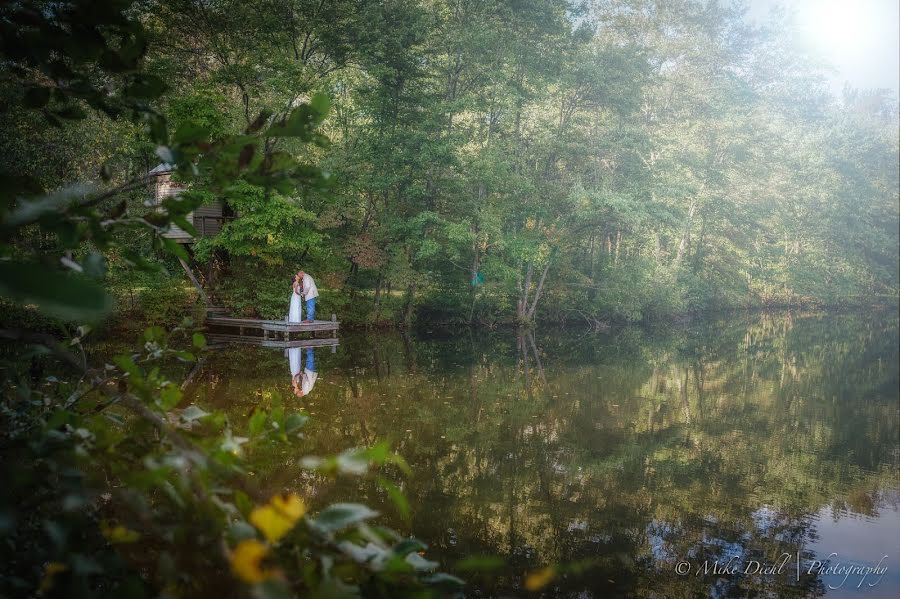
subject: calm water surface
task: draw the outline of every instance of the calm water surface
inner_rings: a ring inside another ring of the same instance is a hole
[[[878,317],[795,315],[732,317],[653,332],[633,328],[604,335],[539,329],[530,337],[507,331],[449,334],[342,334],[340,348],[294,353],[294,368],[313,365],[318,378],[309,394],[299,399],[292,390],[290,357],[282,350],[234,347],[211,352],[192,384],[190,401],[226,411],[232,419],[243,420],[258,406],[285,405],[312,413],[301,451],[273,450],[255,476],[270,490],[299,490],[317,507],[336,500],[363,501],[381,510],[385,522],[430,544],[430,557],[470,581],[469,596],[524,595],[523,576],[554,563],[566,570],[543,589],[546,596],[730,597],[759,596],[900,597],[900,426],[898,422],[898,322],[895,314]],[[347,478],[331,484],[316,480],[298,466],[301,455],[331,453],[388,439],[414,469],[411,477],[399,478],[414,510],[409,525],[371,481]],[[506,564],[491,575],[464,572],[463,558],[475,555],[501,556]]]

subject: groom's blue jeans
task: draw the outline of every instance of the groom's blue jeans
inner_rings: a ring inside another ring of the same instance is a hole
[[[315,308],[316,298],[312,298],[307,300],[306,301],[306,320],[315,320]]]

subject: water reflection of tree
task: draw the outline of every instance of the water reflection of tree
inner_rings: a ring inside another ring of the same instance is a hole
[[[510,560],[506,575],[480,585],[497,592],[516,588],[523,572],[554,562],[598,561],[588,577],[565,579],[549,594],[567,596],[587,587],[596,594],[688,596],[710,592],[763,593],[803,596],[822,594],[821,581],[752,577],[678,577],[672,568],[678,556],[715,559],[731,552],[768,558],[803,549],[814,535],[810,515],[829,504],[872,515],[878,511],[880,492],[895,487],[897,327],[853,319],[828,320],[763,316],[750,323],[717,324],[654,334],[632,329],[573,347],[566,336],[425,341],[382,336],[334,357],[330,379],[345,381],[322,391],[309,437],[322,450],[340,449],[367,439],[394,438],[415,471],[406,487],[416,511],[411,531],[436,546],[447,561],[473,554],[501,554]],[[273,467],[266,475],[277,487],[296,483],[299,473]],[[358,491],[390,513],[389,504],[365,486]]]

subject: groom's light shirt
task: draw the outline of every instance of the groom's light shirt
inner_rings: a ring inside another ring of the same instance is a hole
[[[317,378],[317,372],[308,369],[304,369],[303,375],[301,379],[301,388],[304,396],[309,394],[312,390],[316,382]]]
[[[317,287],[314,281],[310,275],[304,273],[301,290],[302,294],[306,300],[312,299],[318,297],[319,295]]]

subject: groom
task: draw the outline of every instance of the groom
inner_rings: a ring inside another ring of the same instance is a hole
[[[316,299],[319,294],[315,283],[312,277],[301,270],[295,275],[294,285],[295,291],[305,299],[306,305],[306,313],[307,317],[305,322],[310,323],[314,323],[315,307]]]

